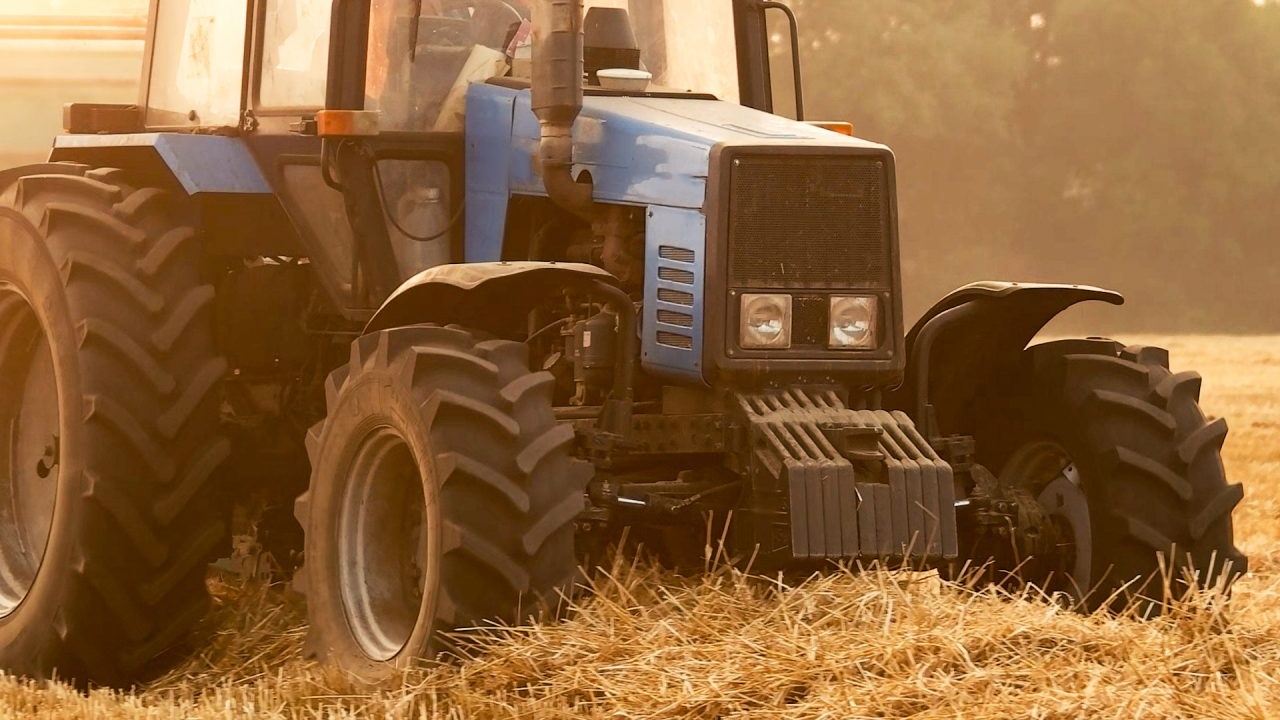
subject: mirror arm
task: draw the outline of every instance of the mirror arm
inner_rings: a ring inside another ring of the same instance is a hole
[[[796,120],[801,121],[805,119],[803,96],[803,90],[799,44],[799,38],[798,21],[793,10],[784,3],[769,0],[760,4],[762,11],[779,10],[785,14],[789,23],[793,72],[795,95]]]

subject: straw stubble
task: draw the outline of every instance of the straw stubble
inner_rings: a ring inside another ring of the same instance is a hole
[[[1145,338],[1170,345],[1177,367],[1197,367],[1205,376],[1206,411],[1228,417],[1233,430],[1224,451],[1230,478],[1246,483],[1247,497],[1236,514],[1237,543],[1251,558],[1251,575],[1239,583],[1230,603],[1215,591],[1195,594],[1155,621],[1102,614],[1082,616],[1029,593],[1017,596],[944,584],[931,574],[874,572],[829,574],[792,585],[721,569],[699,578],[678,577],[647,564],[620,559],[595,579],[561,623],[527,627],[475,629],[466,633],[466,659],[407,672],[383,686],[370,688],[302,659],[305,618],[298,600],[276,590],[212,577],[216,608],[190,643],[194,651],[178,668],[136,693],[78,692],[66,686],[0,678],[0,715],[30,717],[166,718],[293,717],[601,718],[1001,718],[1267,718],[1280,714],[1280,580],[1276,575],[1280,528],[1280,338]]]

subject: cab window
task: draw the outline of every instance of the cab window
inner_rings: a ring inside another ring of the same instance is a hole
[[[248,11],[246,2],[223,0],[164,0],[156,4],[156,28],[147,95],[146,124],[153,127],[194,126],[234,126],[239,124],[244,63],[244,42]]]
[[[526,4],[517,0],[371,0],[369,46],[366,79],[366,109],[380,111],[379,126],[384,131],[461,132],[466,85],[508,73],[506,45],[528,15]]]
[[[307,0],[267,0],[264,10],[262,42],[262,62],[257,104],[267,108],[321,108],[325,100],[332,3]]]
[[[652,73],[655,85],[675,89],[708,92],[725,101],[739,102],[738,74],[732,0],[585,0],[586,12],[596,7],[624,9],[628,11],[640,50],[642,67]]]

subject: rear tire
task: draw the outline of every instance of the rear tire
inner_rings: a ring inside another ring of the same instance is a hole
[[[217,387],[227,368],[215,351],[210,307],[214,292],[201,278],[201,250],[176,198],[158,189],[131,187],[121,171],[64,165],[43,167],[0,191],[0,413],[6,439],[0,448],[0,576],[0,669],[34,678],[58,677],[81,684],[128,685],[158,667],[154,659],[179,642],[206,610],[206,561],[226,535],[225,512],[208,479],[230,449],[218,431]]]
[[[525,346],[501,340],[481,341],[464,330],[423,325],[391,329],[362,337],[352,344],[351,364],[332,373],[326,387],[328,418],[307,437],[313,470],[310,488],[297,502],[297,516],[306,532],[306,552],[296,582],[307,598],[310,627],[308,649],[323,660],[371,681],[449,648],[447,632],[492,620],[519,621],[555,606],[577,576],[574,548],[575,521],[583,508],[587,464],[569,458],[573,429],[556,423],[551,403],[552,375],[528,372]]]
[[[1247,559],[1234,547],[1231,512],[1243,495],[1241,484],[1227,485],[1219,453],[1228,428],[1223,419],[1207,420],[1199,407],[1200,378],[1196,373],[1170,373],[1167,350],[1151,347],[1124,347],[1111,341],[1071,340],[1039,345],[1026,351],[1030,407],[1021,422],[1004,427],[1021,438],[999,472],[1002,481],[1021,486],[1040,501],[1055,523],[1089,529],[1087,540],[1063,543],[1062,555],[1047,564],[1035,559],[1026,568],[1053,568],[1072,576],[1065,584],[1062,578],[1023,576],[1037,585],[1067,589],[1088,610],[1106,605],[1118,611],[1136,600],[1144,611],[1159,610],[1188,589],[1185,573],[1194,567],[1194,583],[1201,588],[1231,582],[1247,570]],[[1070,570],[1078,560],[1084,564],[1079,572]],[[985,438],[978,437],[980,453]]]

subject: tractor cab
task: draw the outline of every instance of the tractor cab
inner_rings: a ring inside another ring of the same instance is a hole
[[[505,76],[529,79],[532,75],[531,43],[532,11],[528,0],[371,0],[367,2],[308,2],[304,0],[261,0],[249,4],[199,0],[154,0],[147,68],[143,91],[144,125],[149,128],[239,126],[246,111],[257,117],[288,116],[325,108],[331,80],[339,85],[334,105],[351,105],[350,86],[364,85],[358,108],[378,112],[382,132],[430,132],[462,129],[439,115],[450,90],[461,84]],[[739,101],[736,23],[743,19],[742,0],[628,2],[624,0],[590,0],[585,3],[585,48],[591,84],[597,84],[600,67],[644,69],[655,86],[710,93],[729,101]],[[335,19],[339,30],[338,45],[332,35]]]

